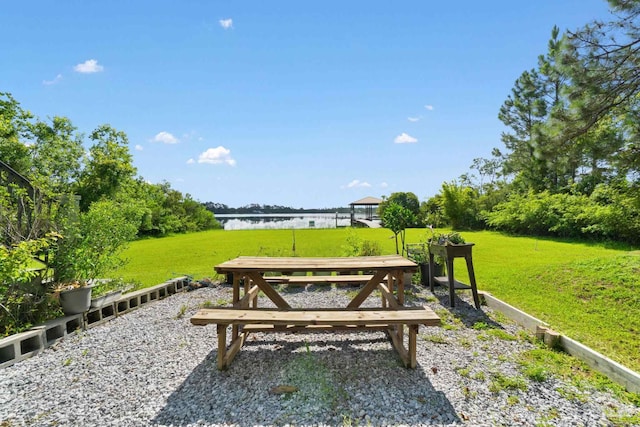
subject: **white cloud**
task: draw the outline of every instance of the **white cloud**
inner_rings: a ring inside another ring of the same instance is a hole
[[[434,107],[431,105],[425,105],[425,109],[429,110],[430,111],[434,110]]]
[[[388,183],[386,182],[382,182],[380,185],[381,188],[388,188]]]
[[[192,158],[191,158],[185,163],[190,164],[195,164],[195,160]]]
[[[165,131],[162,131],[157,134],[152,140],[154,142],[158,142],[166,144],[175,144],[179,142],[179,140],[174,136],[170,133]]]
[[[143,149],[144,149],[142,145],[138,144],[136,145],[135,146],[135,150],[138,151],[143,151]]]
[[[220,25],[224,30],[233,28],[233,21],[230,17],[229,19],[220,19],[219,22]]]
[[[408,121],[411,122],[416,122],[420,121],[421,118],[419,117],[408,117]]]
[[[346,187],[349,188],[368,188],[372,186],[367,182],[365,181],[361,181],[356,179],[356,180],[351,181]]]
[[[398,144],[409,143],[415,143],[419,141],[415,138],[411,136],[406,133],[402,133],[394,139],[394,142]]]
[[[84,62],[73,67],[75,71],[81,73],[95,73],[100,72],[104,70],[103,66],[98,64],[98,61],[94,59],[89,59]]]
[[[225,163],[231,166],[236,166],[236,160],[231,157],[231,151],[223,146],[219,146],[215,148],[208,148],[205,152],[201,153],[198,159],[198,163],[219,164]]]
[[[44,79],[42,83],[45,85],[53,85],[59,83],[63,78],[62,74],[58,74],[54,79],[49,81],[45,80]]]

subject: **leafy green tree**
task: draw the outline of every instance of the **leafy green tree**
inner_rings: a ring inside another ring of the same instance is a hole
[[[498,117],[512,131],[503,133],[501,138],[509,152],[506,156],[504,167],[507,173],[521,175],[524,181],[530,186],[542,189],[542,178],[545,173],[545,163],[542,157],[541,142],[536,139],[540,137],[539,128],[544,122],[548,113],[547,103],[544,98],[544,86],[536,70],[530,70],[523,73],[516,81],[511,93],[501,107]]]
[[[80,206],[83,212],[87,211],[90,205],[104,197],[113,198],[122,187],[132,183],[136,170],[132,163],[132,156],[129,151],[128,139],[125,133],[117,130],[108,125],[102,125],[91,133],[90,138],[94,143],[89,152],[89,159],[80,177],[78,191],[81,196]]]
[[[36,270],[30,268],[33,264],[33,259],[47,249],[56,240],[52,236],[22,241],[10,247],[0,244],[0,337],[23,331],[33,325],[49,319],[57,314],[50,297],[41,283],[41,278]]]
[[[608,22],[595,21],[574,32],[569,32],[566,47],[562,54],[561,61],[571,80],[571,84],[568,88],[568,96],[572,107],[563,115],[558,118],[565,122],[563,133],[568,139],[584,134],[610,113],[617,110],[629,112],[637,107],[640,88],[640,25],[640,0],[608,0],[617,19]]]
[[[28,146],[23,143],[22,139],[29,136],[29,122],[33,117],[29,112],[22,109],[17,101],[8,93],[0,92],[0,159],[20,174],[27,174],[31,168],[31,159]]]
[[[33,169],[30,175],[38,188],[56,194],[72,194],[72,184],[78,179],[81,169],[81,162],[84,157],[84,150],[82,146],[82,139],[69,119],[62,117],[54,117],[49,124],[39,121],[30,126],[34,141],[32,147],[32,159]]]
[[[396,254],[400,254],[399,242],[398,241],[398,236],[400,236],[401,240],[402,255],[404,256],[405,250],[405,245],[406,229],[416,222],[416,218],[412,211],[402,205],[395,203],[390,203],[384,211],[382,217],[381,216],[384,227],[391,229],[394,233],[396,250]]]
[[[129,241],[133,240],[138,230],[141,214],[139,207],[134,204],[121,203],[111,200],[101,200],[92,204],[87,212],[81,213],[77,219],[71,214],[64,216],[66,220],[60,230],[61,235],[52,251],[52,258],[50,266],[54,271],[54,281],[59,282],[65,282],[75,280],[89,280],[94,279],[122,265],[123,261],[119,256],[121,252]],[[69,209],[74,209],[70,204]]]
[[[420,210],[421,214],[420,215],[426,225],[436,228],[443,227],[447,224],[442,209],[441,200],[442,196],[439,192],[438,194],[421,203]]]
[[[441,189],[441,197],[440,202],[444,215],[448,220],[453,229],[467,229],[479,227],[480,223],[479,214],[477,206],[477,194],[471,187],[459,185],[454,181],[443,183]]]
[[[410,211],[415,218],[414,223],[410,224],[410,226],[418,226],[418,220],[420,217],[420,203],[418,198],[413,192],[394,192],[387,198],[382,201],[378,207],[378,215],[382,218],[384,217],[384,213],[388,207],[393,204],[397,204],[404,207]]]

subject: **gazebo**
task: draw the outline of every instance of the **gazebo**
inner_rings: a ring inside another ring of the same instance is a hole
[[[377,219],[375,215],[377,210],[378,205],[382,203],[382,200],[374,197],[366,197],[357,201],[350,203],[351,221],[352,226],[358,225],[358,223],[363,224],[370,226],[368,223]],[[356,206],[363,207],[365,210],[366,222],[361,220],[356,220],[355,216],[355,212]]]

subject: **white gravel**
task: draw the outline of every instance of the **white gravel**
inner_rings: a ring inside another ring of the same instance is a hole
[[[253,334],[227,371],[216,370],[216,326],[195,327],[188,320],[203,303],[226,304],[231,300],[231,288],[224,286],[184,293],[153,303],[104,324],[66,338],[37,356],[0,371],[0,426],[194,426],[223,425],[434,425],[503,426],[520,425],[599,426],[613,425],[614,415],[638,414],[639,408],[623,403],[609,393],[588,389],[579,389],[554,377],[538,383],[524,375],[517,360],[520,353],[536,347],[517,326],[506,322],[496,323],[490,309],[475,310],[464,296],[455,309],[449,308],[447,292],[441,287],[434,296],[418,287],[407,305],[427,304],[446,317],[442,327],[420,327],[417,370],[404,369],[385,334],[377,332],[298,334]],[[348,302],[348,289],[307,288],[282,292],[293,307],[327,307]],[[481,321],[518,337],[510,341],[471,327]],[[494,389],[496,374],[519,384],[520,388]],[[273,394],[273,388],[283,385],[296,386],[296,393]],[[376,305],[378,298],[367,301],[367,305]]]

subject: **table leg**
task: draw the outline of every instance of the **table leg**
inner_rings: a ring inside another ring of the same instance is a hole
[[[434,290],[434,277],[433,272],[435,267],[434,256],[431,252],[429,255],[429,282],[430,290],[433,294]]]
[[[232,303],[234,308],[240,300],[240,286],[241,274],[233,272],[233,290]],[[238,337],[239,333],[239,325],[232,325],[232,341]]]
[[[454,257],[447,257],[446,261],[447,269],[448,282],[449,286],[450,304],[451,307],[455,307],[455,290],[454,267]]]
[[[472,293],[476,309],[480,309],[480,304],[476,281],[475,276],[471,255],[467,255],[469,256],[465,256],[466,263],[469,276]]]
[[[416,353],[417,347],[417,334],[419,325],[415,325],[411,324],[413,325],[409,325],[409,340],[408,344],[409,362],[409,368],[415,369],[417,365],[417,357]]]
[[[217,368],[222,371],[225,367],[226,345],[226,333],[228,325],[224,324],[218,324],[217,327],[218,342],[217,361]]]
[[[404,291],[404,271],[398,270],[394,272],[397,282],[397,299],[400,306],[403,306],[405,298]],[[398,329],[398,337],[401,343],[405,342],[404,341],[404,325],[400,324],[401,325],[397,325]]]

